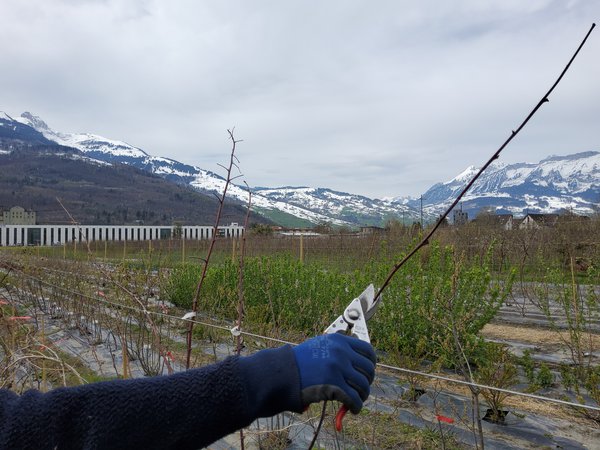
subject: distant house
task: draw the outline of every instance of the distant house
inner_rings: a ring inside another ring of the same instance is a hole
[[[555,227],[559,219],[559,214],[527,214],[525,218],[521,222],[519,225],[519,229],[537,229],[545,227]]]
[[[7,211],[3,211],[0,221],[0,225],[36,225],[36,211],[27,211],[23,208],[19,206],[14,206]]]
[[[472,222],[481,226],[485,226],[504,229],[505,230],[512,230],[514,225],[514,219],[512,214],[479,214]]]
[[[371,235],[379,233],[384,233],[385,229],[380,227],[374,226],[361,226],[360,229],[360,234],[363,235]]]
[[[512,214],[497,214],[495,217],[498,224],[500,226],[505,230],[512,230],[513,228],[514,223],[514,219]]]

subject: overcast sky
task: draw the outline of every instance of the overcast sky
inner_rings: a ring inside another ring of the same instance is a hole
[[[435,182],[450,180],[470,165],[481,165],[515,129],[553,83],[592,24],[600,18],[600,0],[403,1],[331,0],[0,0],[0,110],[16,116],[27,110],[42,117],[55,131],[87,132],[125,141],[153,155],[168,157],[214,171],[229,155],[228,128],[235,127],[242,170],[249,186],[302,186],[325,187],[375,198],[421,194]],[[536,161],[548,156],[600,149],[600,29],[595,30],[564,80],[528,126],[503,153],[503,162]]]

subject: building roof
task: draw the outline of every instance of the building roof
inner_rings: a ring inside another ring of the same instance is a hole
[[[555,224],[560,216],[557,214],[529,214],[525,217],[524,221],[528,217],[535,222],[539,224],[544,225],[550,226]]]
[[[513,214],[483,214],[485,215],[480,215],[474,218],[472,222],[479,223],[483,223],[499,225],[505,225],[513,219]]]

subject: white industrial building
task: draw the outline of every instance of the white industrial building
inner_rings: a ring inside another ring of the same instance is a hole
[[[118,241],[139,241],[169,239],[174,237],[191,240],[211,239],[213,234],[213,226],[136,226],[124,225],[120,226],[98,225],[0,225],[0,246],[24,246],[31,245],[40,246],[61,245],[71,242]],[[237,238],[243,235],[243,227],[235,223],[218,227],[218,235],[225,238]]]

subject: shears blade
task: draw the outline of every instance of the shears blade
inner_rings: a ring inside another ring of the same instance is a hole
[[[366,322],[372,317],[376,310],[379,302],[375,302],[375,292],[373,284],[370,284],[363,292],[348,305],[344,311],[325,331],[325,333],[334,333],[338,332],[348,334],[370,343],[370,339]]]

